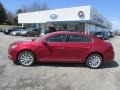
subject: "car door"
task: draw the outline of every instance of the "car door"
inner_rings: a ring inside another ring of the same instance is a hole
[[[64,56],[65,57],[67,61],[79,61],[84,59],[84,58],[89,52],[92,47],[92,43],[93,45],[92,40],[92,39],[85,36],[82,36],[78,34],[69,34],[67,38],[67,41],[65,45],[64,46],[65,50],[64,48],[64,52],[66,52]]]
[[[40,55],[40,60],[49,62],[52,61],[50,62],[54,61],[58,61],[62,59],[63,57],[64,59],[63,55],[64,57],[64,45],[66,42],[65,43],[66,39],[66,34],[59,34],[51,36],[47,38],[46,39],[47,45],[42,45],[41,49],[39,50],[41,51],[43,51],[41,52],[45,54]]]

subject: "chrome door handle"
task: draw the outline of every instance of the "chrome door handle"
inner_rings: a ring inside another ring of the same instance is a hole
[[[58,48],[60,49],[64,49],[64,47],[60,47],[62,48]]]
[[[92,47],[88,46],[84,48],[90,49]]]

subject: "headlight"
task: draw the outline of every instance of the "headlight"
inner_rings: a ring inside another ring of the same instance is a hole
[[[13,49],[17,47],[17,45],[12,45],[11,48]]]

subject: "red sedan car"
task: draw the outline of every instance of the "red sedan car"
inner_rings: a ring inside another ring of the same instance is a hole
[[[97,68],[104,62],[108,62],[113,60],[114,56],[114,51],[112,45],[109,43],[91,36],[83,34],[76,32],[70,32],[63,31],[59,32],[54,32],[46,35],[41,38],[36,39],[29,41],[20,41],[13,43],[9,46],[9,51],[8,49],[9,54],[9,58],[15,62],[15,63],[19,63],[24,66],[29,66],[33,65],[36,62],[55,62],[74,63],[84,63],[90,68]]]

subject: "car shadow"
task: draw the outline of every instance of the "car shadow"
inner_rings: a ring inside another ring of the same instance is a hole
[[[103,63],[100,68],[100,69],[109,68],[114,68],[119,67],[119,65],[116,61],[112,61],[112,62]]]
[[[37,63],[33,65],[33,67],[42,66],[46,66],[57,67],[55,68],[60,67],[76,67],[79,68],[77,67],[86,68],[88,67],[84,64],[78,63],[58,63],[48,62],[42,63],[44,62],[40,63]],[[111,61],[113,62],[103,63],[99,69],[110,68],[120,67],[119,66],[119,64],[115,61]]]
[[[49,62],[41,62],[43,63],[39,62],[41,63],[37,63],[33,65],[33,67],[36,66],[34,67],[41,66],[46,66],[57,67],[55,68],[60,67],[86,67],[85,64],[77,63],[61,63]]]

